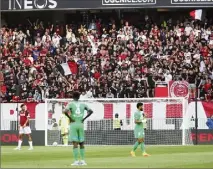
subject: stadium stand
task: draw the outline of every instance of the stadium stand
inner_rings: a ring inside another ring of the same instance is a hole
[[[140,27],[133,25],[128,21],[118,22],[112,19],[107,25],[99,18],[91,22],[90,26],[76,25],[66,25],[45,23],[39,20],[32,22],[29,20],[24,24],[13,27],[3,26],[0,30],[0,84],[1,88],[0,95],[1,102],[40,102],[47,98],[68,98],[72,97],[72,91],[77,89],[82,92],[81,98],[134,98],[153,97],[154,93],[155,83],[160,81],[181,80],[185,80],[189,82],[190,91],[194,92],[198,88],[198,98],[203,99],[213,99],[213,53],[213,24],[212,20],[196,21],[187,19],[181,20],[169,20],[158,26],[153,20],[147,16]]]

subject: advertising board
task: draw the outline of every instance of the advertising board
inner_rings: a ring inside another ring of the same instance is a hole
[[[103,9],[128,8],[133,8],[131,7],[138,8],[185,8],[208,8],[213,7],[213,1],[211,0],[1,0],[1,9],[4,13],[4,11],[10,12],[11,11],[16,11],[47,10],[68,10],[89,9]]]

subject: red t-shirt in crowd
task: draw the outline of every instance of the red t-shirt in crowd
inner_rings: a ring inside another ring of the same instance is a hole
[[[23,56],[29,56],[30,53],[33,53],[27,48],[26,47],[23,51]]]
[[[28,111],[21,111],[19,112],[20,122],[20,126],[22,126],[26,123],[27,119],[31,116],[30,115]],[[27,126],[29,126],[29,120],[26,125]]]
[[[138,54],[136,54],[138,59],[140,60],[138,61],[143,61],[144,59],[142,55]]]
[[[29,66],[33,63],[27,58],[25,58],[23,61],[26,66]]]
[[[121,58],[122,61],[126,59],[127,55],[123,54],[122,54],[118,57]]]
[[[36,79],[33,83],[32,88],[36,88],[36,86],[40,84],[41,80],[40,79]]]
[[[94,78],[98,80],[101,76],[102,75],[98,72],[95,72],[94,74]]]
[[[46,49],[42,49],[40,52],[40,56],[43,57],[45,57],[47,54],[47,50]]]
[[[157,36],[159,32],[159,30],[157,29],[152,29],[152,32],[154,36]]]
[[[7,91],[7,89],[5,85],[1,86],[0,87],[1,92],[5,94]]]
[[[13,96],[12,99],[13,102],[19,102],[20,99],[19,96]]]
[[[212,84],[211,83],[207,83],[204,85],[204,89],[207,93],[210,88],[211,90],[211,86]]]
[[[201,47],[201,52],[202,56],[207,57],[209,52],[207,48],[203,47],[202,49]]]
[[[3,55],[4,56],[8,56],[9,52],[9,49],[4,48],[2,51]]]

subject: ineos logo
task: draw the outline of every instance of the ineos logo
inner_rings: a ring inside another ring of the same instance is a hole
[[[38,9],[44,9],[47,5],[48,4],[48,0],[34,0],[34,6]]]
[[[26,10],[35,9],[43,9],[47,8],[49,9],[53,9],[57,7],[57,1],[55,0],[11,0],[7,1],[9,2],[9,8],[7,9],[12,10],[18,10],[22,9]]]

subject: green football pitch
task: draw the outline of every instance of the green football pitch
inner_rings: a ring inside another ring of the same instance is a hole
[[[141,153],[139,148],[136,153],[137,157],[130,157],[131,146],[86,146],[86,161],[89,165],[85,167],[77,167],[80,168],[213,168],[213,145],[211,146],[147,146],[147,152],[151,154],[151,157],[143,157]],[[73,161],[72,154],[72,147],[34,147],[34,151],[27,151],[28,147],[22,147],[22,150],[18,151],[13,150],[14,147],[9,146],[1,147],[1,168],[75,168],[70,165]]]

